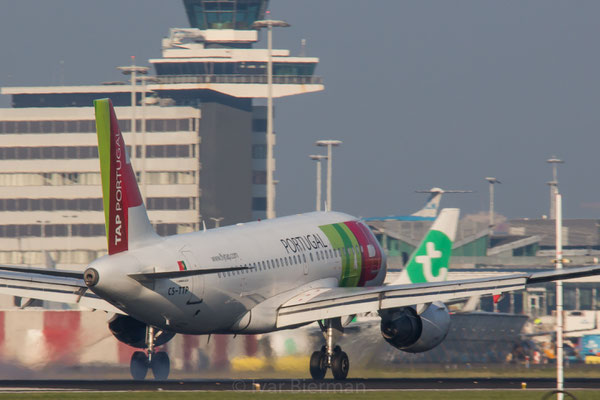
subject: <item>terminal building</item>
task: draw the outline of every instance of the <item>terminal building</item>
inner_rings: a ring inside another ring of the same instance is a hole
[[[93,99],[112,98],[149,211],[149,217],[159,233],[165,235],[197,230],[205,223],[227,225],[264,218],[266,213],[266,107],[255,101],[268,96],[267,75],[268,50],[254,47],[260,38],[252,23],[265,18],[268,0],[183,0],[190,28],[173,28],[162,42],[162,57],[150,60],[154,73],[132,83],[118,82],[81,86],[23,87],[2,87],[0,94],[11,96],[12,108],[0,109],[0,263],[19,264],[46,264],[45,250],[61,268],[71,266],[80,268],[106,251],[94,120]],[[322,79],[314,75],[319,59],[314,57],[292,56],[288,50],[272,49],[273,77],[272,96],[276,98],[324,90]]]

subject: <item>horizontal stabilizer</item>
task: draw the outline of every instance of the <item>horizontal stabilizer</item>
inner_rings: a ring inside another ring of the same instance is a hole
[[[83,272],[73,271],[60,270],[44,268],[36,268],[24,267],[12,266],[0,265],[0,270],[25,273],[30,273],[51,276],[68,278],[83,279]]]
[[[83,280],[82,272],[23,267],[17,266],[0,265],[0,294],[31,299],[36,299],[77,305],[84,308],[101,310],[109,312],[122,314],[123,312],[105,300],[99,297],[88,289]]]
[[[202,269],[184,270],[160,272],[136,273],[127,275],[131,278],[139,282],[146,282],[161,279],[174,279],[186,277],[219,273],[254,269],[254,267],[235,267],[231,268],[218,268]]]

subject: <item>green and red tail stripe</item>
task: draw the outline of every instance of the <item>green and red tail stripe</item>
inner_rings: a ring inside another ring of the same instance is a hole
[[[142,199],[118,123],[112,104],[111,99],[99,99],[94,101],[102,182],[105,217],[105,223],[109,254],[114,254],[128,250],[129,237],[128,233],[129,223],[129,208],[143,205]]]
[[[186,271],[187,269],[187,267],[184,261],[178,261],[178,266],[180,271]]]

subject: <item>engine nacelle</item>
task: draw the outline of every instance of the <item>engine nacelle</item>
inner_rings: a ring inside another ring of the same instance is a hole
[[[146,335],[147,325],[129,316],[121,315],[115,315],[109,322],[109,328],[112,334],[120,341],[130,346],[144,349],[147,347],[146,342]],[[163,331],[156,331],[154,346],[160,346],[166,343],[175,336],[175,333]]]
[[[382,335],[387,342],[393,346],[403,351],[413,353],[423,352],[432,349],[441,343],[448,334],[450,326],[450,316],[447,307],[442,302],[434,302],[427,307],[425,311],[419,314],[411,307],[387,310],[381,313],[381,331]]]

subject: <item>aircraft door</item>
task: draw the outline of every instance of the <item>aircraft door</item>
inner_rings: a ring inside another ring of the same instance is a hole
[[[203,302],[204,286],[204,277],[201,275],[196,275],[176,280],[181,282],[182,286],[186,285],[189,289],[185,296],[187,306],[200,304]],[[178,266],[180,270],[187,270],[196,269],[198,266],[192,251],[185,247],[179,250],[179,254],[182,258],[178,262]]]

